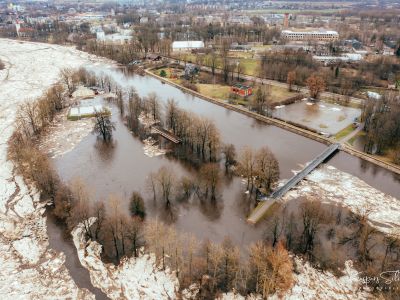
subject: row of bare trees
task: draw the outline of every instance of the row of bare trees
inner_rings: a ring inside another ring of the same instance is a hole
[[[67,100],[65,87],[60,84],[55,84],[41,97],[35,100],[29,100],[19,106],[17,111],[16,124],[17,132],[24,135],[24,137],[29,138],[39,134],[43,130],[52,122],[57,112],[58,112],[67,105]]]
[[[103,258],[117,264],[123,257],[138,256],[143,251],[156,255],[158,265],[162,269],[170,268],[175,271],[182,289],[187,287],[194,283],[200,288],[200,299],[206,299],[213,298],[218,292],[227,292],[233,289],[244,294],[253,293],[259,293],[264,297],[276,293],[281,293],[290,288],[293,282],[292,274],[293,268],[291,258],[282,243],[271,246],[260,241],[250,246],[248,253],[244,253],[227,238],[220,244],[214,243],[207,240],[202,242],[191,235],[178,232],[174,228],[157,221],[144,221],[145,209],[143,198],[138,192],[133,192],[130,201],[130,215],[122,207],[122,199],[111,195],[106,202],[93,200],[91,194],[80,179],[73,179],[68,186],[64,185],[57,190],[54,213],[61,220],[65,222],[70,230],[78,224],[82,224],[86,238],[98,241],[103,247]],[[153,178],[156,182],[157,196],[165,199],[171,196],[172,187],[175,183],[172,172],[163,167]],[[95,222],[89,221],[95,216]],[[184,184],[183,178],[180,184]]]
[[[249,249],[249,255],[247,259],[241,258],[241,250],[227,238],[220,245],[206,240],[201,242],[191,235],[179,233],[174,229],[159,222],[149,222],[145,228],[146,244],[150,252],[155,254],[161,267],[176,270],[182,289],[196,282],[200,288],[199,299],[212,299],[217,292],[225,292],[234,289],[244,294],[253,293],[259,293],[265,298],[273,293],[282,292],[290,288],[293,282],[292,274],[293,268],[291,259],[282,244],[278,244],[275,248],[268,246],[262,242],[251,245]]]
[[[255,190],[263,192],[265,194],[269,193],[279,179],[279,164],[273,153],[266,147],[264,147],[256,151],[246,146],[239,155],[237,165],[237,173],[245,178],[247,183],[247,191],[248,189],[251,195]]]
[[[88,193],[79,181],[73,181],[70,186],[70,194],[76,202],[70,212],[67,223],[73,226],[79,223],[83,224],[86,238],[98,241],[103,247],[105,258],[116,263],[123,257],[137,256],[143,251],[154,254],[156,257],[158,266],[163,270],[168,268],[175,271],[182,289],[194,284],[198,285],[200,299],[210,299],[220,292],[227,292],[233,289],[244,294],[253,293],[259,293],[264,297],[276,293],[281,293],[290,288],[293,282],[292,274],[293,270],[292,261],[288,253],[282,243],[277,243],[274,248],[260,241],[250,246],[248,255],[244,253],[227,238],[220,244],[214,243],[207,240],[201,241],[191,235],[179,232],[172,227],[158,221],[143,221],[141,217],[126,215],[121,206],[121,199],[110,197],[106,205],[102,202],[91,204]],[[96,217],[96,221],[92,223],[88,221],[92,217]],[[137,197],[139,193],[134,193],[133,197]]]
[[[177,102],[173,99],[169,99],[164,106],[155,93],[151,93],[146,97],[140,97],[133,88],[128,91],[128,102],[125,108],[127,124],[132,131],[137,134],[143,131],[143,126],[139,120],[141,114],[150,118],[155,125],[157,123],[163,125],[174,134],[182,140],[181,144],[176,147],[175,152],[180,158],[194,162],[215,162],[219,159],[220,145],[221,144],[218,130],[212,121],[204,117],[200,117],[194,114],[179,108]]]
[[[179,108],[176,102],[171,98],[166,105],[166,127],[169,129],[183,141],[179,149],[179,155],[184,155],[188,157],[191,155],[195,155],[195,157],[203,162],[216,162],[218,159],[221,145],[219,132],[214,123],[214,122],[204,117],[200,117],[192,113],[186,111]]]
[[[366,138],[364,150],[370,153],[384,154],[388,152],[392,154],[392,160],[399,165],[400,161],[400,97],[395,93],[386,93],[380,100],[371,99],[364,102],[362,115],[362,119],[365,123]]]
[[[54,170],[48,157],[38,149],[36,141],[51,123],[58,112],[69,105],[69,98],[70,88],[67,83],[72,84],[77,84],[80,80],[80,71],[74,72],[67,70],[62,70],[63,81],[52,86],[38,99],[27,101],[19,106],[16,113],[15,130],[9,142],[8,156],[15,162],[16,167],[16,171],[29,181],[34,183],[41,192],[42,197],[54,200],[59,190],[64,188],[57,174]]]
[[[367,205],[357,209],[353,212],[340,205],[322,204],[317,194],[306,198],[299,198],[297,203],[289,203],[276,213],[275,217],[271,217],[267,225],[266,243],[274,247],[281,242],[289,250],[297,255],[306,257],[313,264],[336,273],[343,268],[347,260],[352,260],[355,264],[356,269],[367,276],[376,276],[385,270],[397,270],[400,265],[400,231],[396,228],[384,233],[370,224],[371,208]],[[387,282],[375,283],[379,288],[385,291],[385,299],[397,299],[399,295],[398,284],[394,282],[387,284]]]

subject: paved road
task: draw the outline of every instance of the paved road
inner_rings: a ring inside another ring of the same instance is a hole
[[[244,80],[248,81],[252,81],[257,83],[266,84],[286,88],[288,88],[288,85],[289,84],[277,81],[244,74],[240,74],[239,77]],[[328,98],[334,100],[345,100],[346,96],[329,92],[323,92],[319,95],[323,98]],[[301,92],[307,95],[309,91],[307,87],[303,87],[294,85],[292,89]],[[358,105],[363,103],[364,99],[353,97],[349,97],[349,102]],[[212,72],[211,68],[206,66],[200,66],[201,70],[209,72]],[[179,60],[167,57],[163,57],[171,62],[176,62]],[[215,69],[216,74],[222,74],[223,71],[220,69]],[[180,61],[180,66],[184,66],[186,62]]]

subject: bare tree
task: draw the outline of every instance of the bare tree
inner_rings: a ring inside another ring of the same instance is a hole
[[[129,219],[127,226],[127,236],[131,244],[131,250],[136,258],[137,257],[138,257],[140,246],[141,248],[144,244],[143,233],[143,223],[141,219],[136,217],[134,217]]]
[[[382,259],[381,268],[382,271],[384,271],[386,266],[388,255],[390,255],[397,249],[399,249],[400,245],[400,229],[396,229],[384,237],[385,245],[385,253]]]
[[[184,199],[186,200],[190,198],[195,187],[195,184],[191,178],[185,176],[181,178],[179,186],[179,189],[182,190]]]
[[[171,204],[171,198],[173,194],[174,191],[175,179],[174,175],[171,170],[170,170],[165,167],[161,167],[156,175],[156,179],[162,194],[162,199],[168,208]]]
[[[287,79],[288,89],[290,91],[292,91],[293,83],[295,82],[296,78],[296,72],[294,71],[289,71],[287,75]]]
[[[152,194],[153,198],[153,201],[156,202],[157,198],[157,174],[152,172],[148,175],[148,176],[146,180],[146,185],[148,192]]]
[[[112,131],[115,130],[115,125],[111,120],[110,115],[110,111],[105,108],[103,110],[98,112],[97,110],[95,113],[95,123],[94,132],[98,133],[102,138],[104,142],[108,142],[111,141],[112,135]]]
[[[260,242],[258,242],[250,247],[250,263],[253,270],[253,283],[255,286],[256,293],[260,293],[265,300],[270,295],[277,292],[282,293],[290,288],[293,283],[293,267],[291,259],[288,252],[280,242],[276,248],[271,248]]]
[[[302,213],[303,231],[301,237],[302,252],[311,256],[314,248],[315,238],[317,231],[323,220],[325,215],[320,202],[316,200],[311,199],[307,199],[302,205],[302,210],[301,208]]]
[[[98,240],[100,239],[100,233],[102,232],[106,216],[106,212],[104,202],[102,201],[97,201],[93,206],[92,211],[93,209],[93,215],[96,219],[96,220],[93,225],[92,224],[94,234],[93,234],[95,239]]]
[[[256,164],[255,157],[254,153],[252,149],[248,147],[245,147],[241,152],[238,159],[238,171],[240,175],[246,178],[247,182],[247,189],[251,192],[253,191],[256,172]]]
[[[161,107],[160,102],[156,94],[154,93],[150,93],[147,98],[146,101],[148,105],[149,109],[149,111],[154,121],[159,120],[161,120]]]
[[[233,144],[227,144],[222,147],[222,152],[224,156],[225,162],[225,171],[227,172],[229,168],[230,167],[236,164],[236,152],[235,148]]]
[[[263,90],[262,87],[259,87],[256,92],[256,94],[251,103],[252,108],[259,114],[263,115],[265,114],[268,107],[268,102],[269,92]]]
[[[69,227],[72,228],[81,223],[84,227],[85,233],[87,237],[92,238],[91,228],[91,224],[89,220],[91,216],[90,207],[90,201],[91,201],[89,192],[86,187],[82,180],[78,178],[76,178],[71,181],[70,186],[71,191],[73,199],[73,204],[69,220],[68,218]]]
[[[209,163],[204,165],[203,165],[200,170],[200,178],[202,182],[205,191],[204,194],[207,199],[208,197],[209,191],[211,200],[216,200],[216,196],[217,188],[220,183],[220,172],[218,164]]]
[[[309,89],[311,98],[316,99],[318,99],[319,94],[323,91],[325,90],[326,86],[325,81],[321,77],[314,75],[313,75],[309,77],[306,82]]]
[[[122,253],[121,249],[121,225],[122,225],[121,221],[123,217],[122,212],[121,214],[120,200],[119,198],[112,196],[109,201],[110,203],[109,205],[110,209],[109,209],[106,221],[107,232],[109,233],[112,243],[116,260],[119,262]]]
[[[166,106],[166,126],[170,129],[175,133],[176,131],[179,114],[179,109],[177,103],[174,99],[168,99]]]
[[[74,77],[74,72],[72,69],[68,68],[63,68],[60,73],[62,81],[67,87],[67,89],[70,95],[74,92],[75,88],[75,81],[73,77]]]
[[[266,147],[264,147],[257,151],[255,156],[257,172],[257,181],[259,182],[265,193],[271,192],[271,188],[279,179],[279,164],[277,160],[271,151]]]
[[[209,57],[209,65],[211,69],[213,77],[214,75],[215,77],[215,71],[217,67],[218,56],[217,55],[215,51],[212,51]]]

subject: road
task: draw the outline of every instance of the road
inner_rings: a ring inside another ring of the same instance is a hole
[[[240,74],[239,76],[242,80],[251,81],[261,84],[266,84],[275,86],[279,87],[288,88],[288,84],[274,80],[266,79],[250,75]],[[346,96],[329,92],[322,92],[320,95],[321,98],[326,98],[332,100],[345,100]],[[359,105],[363,103],[364,99],[353,97],[348,97],[349,102],[354,104]],[[293,90],[301,92],[307,94],[309,91],[307,87],[303,87],[294,85],[292,85]],[[200,66],[200,70],[212,73],[212,68],[205,66]],[[171,63],[173,62],[175,63],[179,60],[173,58],[162,57]],[[215,69],[216,74],[222,74],[223,70],[219,69]],[[186,65],[185,62],[181,61],[178,63],[182,66]]]

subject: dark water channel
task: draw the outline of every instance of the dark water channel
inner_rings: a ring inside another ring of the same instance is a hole
[[[113,120],[116,124],[113,147],[105,148],[98,144],[94,135],[89,135],[70,152],[61,157],[55,159],[55,165],[61,177],[66,181],[76,177],[83,178],[97,201],[107,200],[110,195],[115,195],[124,200],[123,205],[127,206],[131,194],[135,189],[145,195],[147,191],[145,185],[147,175],[151,172],[155,172],[162,166],[169,168],[179,177],[184,174],[193,174],[192,170],[179,161],[164,156],[148,157],[143,153],[143,145],[139,139],[134,138],[122,122],[115,107],[113,107]],[[125,75],[121,70],[101,69],[125,88],[133,86],[142,97],[154,91],[164,103],[169,98],[174,98],[182,108],[213,120],[220,132],[222,142],[234,144],[238,152],[244,145],[257,149],[263,146],[268,146],[278,159],[282,179],[288,178],[305,163],[311,160],[327,146],[274,126],[264,124],[245,116],[184,93],[178,89],[147,76]],[[220,191],[221,196],[216,205],[203,205],[193,200],[183,203],[173,203],[175,213],[166,215],[162,208],[151,200],[146,200],[146,209],[149,217],[162,219],[174,223],[177,229],[191,233],[200,238],[207,238],[214,241],[221,241],[228,235],[235,244],[243,248],[263,237],[264,231],[262,224],[252,226],[246,223],[246,216],[250,210],[244,199],[244,187],[239,177],[231,180],[226,179]],[[400,178],[393,173],[341,152],[328,162],[337,168],[360,178],[375,188],[398,198],[400,194]],[[70,273],[80,272],[80,268],[70,265]],[[49,219],[50,232],[53,225]],[[64,243],[59,239],[56,243]]]

